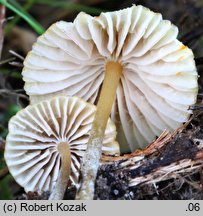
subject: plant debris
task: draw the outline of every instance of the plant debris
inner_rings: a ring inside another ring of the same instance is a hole
[[[199,199],[203,197],[202,182],[203,160],[203,109],[198,115],[194,115],[194,117],[188,125],[179,132],[171,135],[172,139],[165,142],[161,147],[156,149],[156,151],[149,155],[141,155],[138,153],[127,159],[121,159],[115,162],[110,161],[109,163],[101,166],[97,178],[95,199]],[[152,143],[149,147],[154,144]]]

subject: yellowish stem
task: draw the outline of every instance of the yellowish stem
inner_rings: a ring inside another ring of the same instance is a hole
[[[107,63],[106,67],[105,76],[98,103],[96,112],[91,131],[90,132],[90,137],[88,143],[81,170],[82,174],[82,180],[81,187],[78,194],[76,198],[82,200],[89,200],[93,199],[94,193],[94,185],[97,173],[99,167],[99,163],[102,151],[102,147],[105,130],[109,116],[111,112],[112,106],[115,100],[116,92],[122,73],[122,67],[120,63],[111,61]]]
[[[61,156],[61,168],[60,173],[58,178],[54,189],[49,198],[49,200],[62,200],[67,187],[68,182],[71,171],[71,154],[69,146],[69,144],[65,142],[60,142],[57,147],[59,152]]]

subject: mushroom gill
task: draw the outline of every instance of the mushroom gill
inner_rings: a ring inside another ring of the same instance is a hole
[[[67,155],[68,164],[66,160],[65,170],[71,168],[70,176],[65,175],[65,184],[67,185],[68,176],[72,183],[76,185],[78,184],[79,173],[81,161],[87,146],[89,132],[94,118],[96,107],[76,97],[69,97],[61,96],[46,100],[34,105],[30,105],[16,114],[9,122],[9,133],[6,139],[5,155],[5,159],[10,172],[16,181],[24,188],[26,192],[31,191],[52,191],[55,187],[58,180],[61,168],[63,168],[63,161],[67,159],[62,157]],[[104,141],[102,149],[103,153],[110,154],[114,154],[119,153],[119,149],[118,144],[115,140],[116,134],[115,127],[112,121],[109,119],[105,133]],[[70,157],[72,161],[68,161]],[[63,153],[64,150],[68,152]]]
[[[118,140],[123,152],[133,151],[137,148],[143,148],[165,129],[172,131],[188,119],[190,112],[187,107],[195,103],[197,92],[197,72],[192,51],[177,39],[178,29],[167,20],[163,20],[161,14],[153,12],[145,7],[135,5],[129,8],[113,12],[102,13],[99,17],[93,17],[82,12],[77,16],[73,23],[60,21],[52,25],[37,41],[34,45],[32,50],[25,59],[23,73],[23,78],[25,82],[25,89],[30,98],[32,104],[42,100],[59,94],[74,95],[81,97],[88,102],[95,103],[98,99],[100,90],[107,73],[108,64],[111,69],[110,74],[110,85],[116,84],[110,95],[109,87],[105,89],[105,104],[112,98],[113,108],[106,112],[106,120],[110,111],[111,117],[116,124],[118,133]],[[105,108],[100,113],[103,117]],[[117,69],[111,66],[117,64]]]

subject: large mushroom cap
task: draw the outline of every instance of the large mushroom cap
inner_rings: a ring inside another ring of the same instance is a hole
[[[44,191],[53,189],[60,172],[60,155],[57,146],[60,143],[67,142],[70,147],[72,161],[71,166],[72,172],[70,178],[74,184],[78,182],[79,173],[81,158],[83,157],[86,146],[95,112],[95,106],[75,97],[65,97],[61,96],[33,105],[31,105],[16,114],[9,122],[9,133],[6,140],[5,158],[10,172],[18,183],[27,191]],[[102,149],[104,153],[109,154],[119,153],[119,148],[117,142],[115,142],[116,132],[115,126],[111,120],[109,119],[105,133],[104,143]]]
[[[93,17],[84,13],[80,13],[76,18],[73,23],[61,21],[54,24],[38,39],[24,62],[23,77],[25,84],[25,89],[31,100],[31,104],[48,97],[59,94],[76,95],[91,103],[95,103],[104,77],[105,66],[108,61],[117,61],[123,66],[123,72],[117,92],[116,100],[111,114],[112,120],[117,124],[119,142],[124,150],[129,151],[139,147],[143,147],[161,133],[165,129],[172,131],[188,119],[189,114],[188,107],[196,102],[197,90],[197,73],[192,51],[177,39],[178,29],[167,20],[163,20],[161,15],[153,12],[142,6],[134,6],[120,11],[103,13],[98,17]]]

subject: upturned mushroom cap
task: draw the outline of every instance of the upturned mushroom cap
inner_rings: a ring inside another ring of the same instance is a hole
[[[197,72],[192,51],[177,39],[178,29],[167,20],[163,20],[161,14],[155,13],[144,7],[135,5],[131,7],[120,11],[103,13],[98,17],[93,17],[84,13],[80,13],[76,18],[73,23],[61,21],[54,24],[40,37],[34,45],[32,50],[25,59],[23,73],[23,78],[25,82],[25,89],[31,100],[31,104],[48,97],[59,94],[76,95],[91,103],[95,103],[104,77],[105,66],[108,61],[117,61],[123,66],[123,74],[117,91],[116,100],[111,114],[112,120],[117,124],[118,139],[124,151],[134,150],[139,147],[143,147],[161,133],[165,129],[172,131],[185,122],[190,114],[188,107],[196,102],[197,88]]]
[[[60,155],[57,146],[60,143],[68,142],[70,148],[72,161],[71,166],[72,171],[70,179],[74,184],[77,184],[79,175],[80,163],[85,151],[90,131],[96,108],[92,105],[76,97],[67,97],[61,96],[33,105],[31,105],[16,114],[9,122],[9,133],[6,140],[5,155],[6,162],[10,172],[18,183],[27,191],[50,191],[53,189],[59,175],[61,165],[60,160]],[[105,136],[102,151],[107,154],[114,154],[119,153],[119,147],[117,142],[115,142],[116,132],[115,124],[109,119],[105,133]]]

